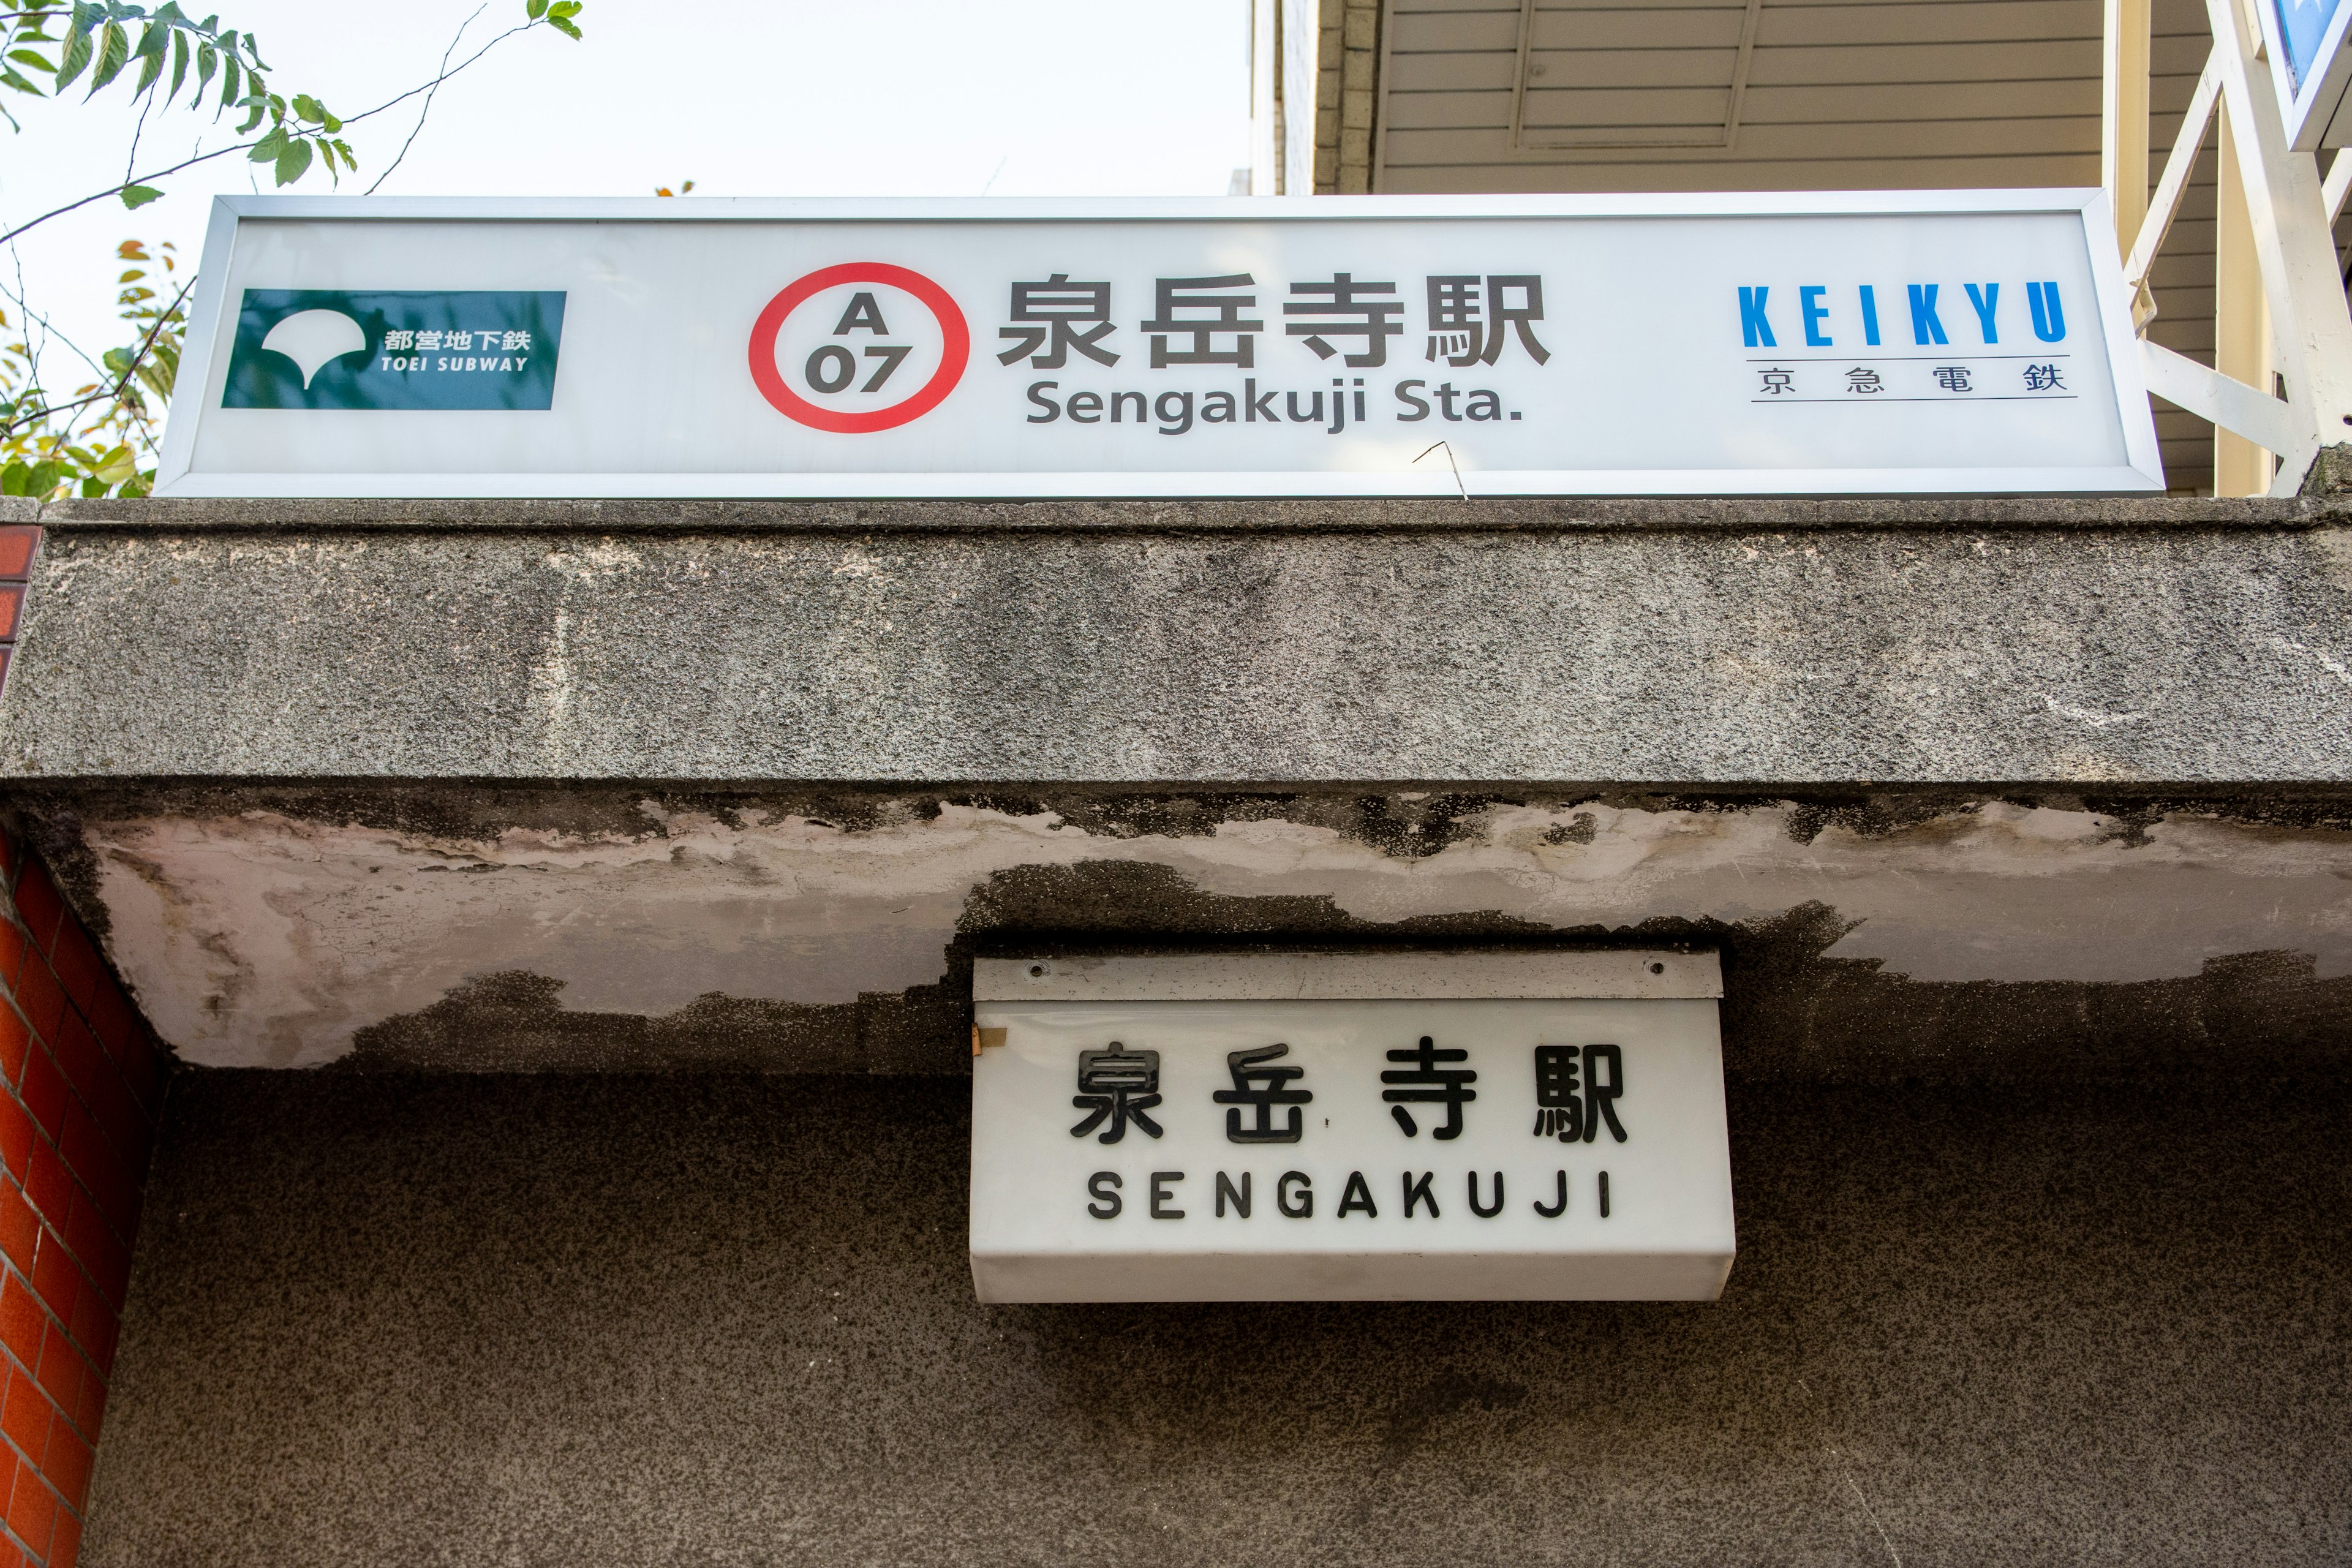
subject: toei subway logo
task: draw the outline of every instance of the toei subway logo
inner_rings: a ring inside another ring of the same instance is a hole
[[[763,397],[779,411],[802,425],[837,435],[885,431],[909,423],[940,405],[959,383],[969,360],[970,331],[963,314],[948,292],[929,278],[906,268],[884,263],[848,263],[812,271],[773,296],[758,316],[748,347],[751,375]]]

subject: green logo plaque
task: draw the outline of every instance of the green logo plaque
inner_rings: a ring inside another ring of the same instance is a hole
[[[564,291],[247,289],[242,295],[223,407],[278,409],[546,411],[551,407],[566,295]]]

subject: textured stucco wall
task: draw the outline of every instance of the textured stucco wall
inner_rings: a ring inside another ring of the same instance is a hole
[[[2342,1082],[2245,1082],[2218,1058],[2193,1079],[2135,1089],[1914,1089],[1733,1085],[1730,1106],[1741,1257],[1715,1305],[979,1308],[964,1266],[965,1086],[944,1079],[460,1078],[191,1073],[175,1083],[144,1225],[83,1561],[94,1568],[383,1564],[1465,1563],[2339,1563],[2352,1542],[2352,1200],[2340,1133],[2352,1103]]]

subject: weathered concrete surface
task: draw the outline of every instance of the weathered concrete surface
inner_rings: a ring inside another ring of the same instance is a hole
[[[52,506],[20,653],[0,700],[0,802],[28,822],[167,1041],[200,1063],[954,1070],[964,961],[982,940],[1705,940],[1795,954],[1772,992],[1798,1017],[1751,1058],[1830,1077],[2153,1061],[2121,1019],[2163,1019],[2161,1051],[2204,1047],[2210,1010],[2286,1019],[2251,1032],[2294,1061],[2352,1028],[2340,984],[2352,954],[2352,500],[2270,501],[827,503],[111,502]],[[1824,965],[1874,964],[1890,1044]],[[2074,1020],[2054,1043],[2022,1026],[2036,1014]]]
[[[130,525],[60,511],[37,566],[22,646],[0,705],[0,777],[146,778],[1201,783],[1516,782],[1708,785],[2136,781],[2158,785],[2340,782],[2352,775],[2352,531],[2344,501],[2240,503],[2235,525],[2196,521],[2230,503],[2011,503],[2021,516],[2139,517],[2139,526],[1933,525],[1726,531],[1726,502],[1684,510],[1707,526],[1573,528],[1528,523],[1547,503],[1489,503],[1494,528],[1214,531],[1151,508],[1124,528],[998,528],[904,504],[905,529],[520,530],[240,525],[259,505],[154,503]],[[1364,521],[1416,515],[1394,505],[1349,502]]]
[[[2058,529],[2311,528],[2352,523],[2352,445],[2326,448],[2304,498],[2088,498],[2077,497],[1817,499],[1795,497],[1657,499],[1597,498],[1131,500],[1073,500],[332,499],[72,500],[40,507],[24,500],[24,521],[44,519],[52,526],[161,532],[360,531],[619,532],[1107,532],[1734,531]]]
[[[320,1066],[961,1071],[969,958],[978,943],[1697,940],[1731,948],[1734,1069],[1816,1077],[2133,1072],[2210,1046],[2206,1013],[2271,1009],[2273,1024],[2233,1032],[2285,1062],[2352,1050],[2352,808],[2274,802],[2270,817],[2181,802],[1971,799],[1819,803],[1442,795],[1060,792],[1028,799],[868,791],[677,795],[582,786],[538,791],[163,790],[29,796],[77,900],[104,914],[106,945],[152,1020],[185,1059],[214,1066]]]
[[[331,1074],[190,1074],[176,1082],[147,1207],[83,1561],[95,1568],[633,1563],[1632,1564],[2341,1563],[2352,1546],[2352,1215],[2343,1083],[2249,1084],[2222,1070],[2145,1090],[1940,1091],[1734,1087],[1730,1104],[1741,1257],[1713,1305],[978,1308],[964,1265],[964,1087],[909,1080],[362,1078]]]

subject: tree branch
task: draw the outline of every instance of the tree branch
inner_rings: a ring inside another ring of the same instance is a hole
[[[130,357],[124,369],[109,395],[114,400],[121,401],[162,331],[177,312],[197,279],[192,272],[183,282],[165,309],[160,312]]]
[[[130,185],[148,184],[171,175],[187,168],[255,145],[261,137],[206,153],[98,192],[42,215],[0,235],[2,245],[46,222],[119,193]],[[457,66],[446,69],[431,80],[373,108],[341,120],[345,126],[381,113],[421,94],[432,94],[439,85],[467,68],[509,37],[544,26],[543,21],[532,20],[496,36]]]
[[[164,327],[177,311],[196,280],[193,274],[184,281],[168,305],[158,316],[138,345],[123,373],[109,389],[100,391],[61,405],[44,405],[38,415],[43,418],[84,408],[92,404],[121,400]],[[32,421],[12,417],[0,430],[0,437],[12,436]],[[59,340],[104,375],[104,370],[76,344],[59,335]],[[70,421],[59,438],[61,443],[70,438],[73,432]],[[16,301],[29,318],[34,314],[19,297]],[[45,332],[49,331],[46,319],[40,319]]]
[[[38,225],[116,194],[129,184],[142,184],[175,174],[194,165],[249,148],[252,142],[239,142],[208,153],[198,154],[172,166],[95,193],[45,214],[0,235],[0,245],[13,240]]]
[[[440,81],[446,79],[449,60],[474,19],[478,18],[487,7],[486,0],[461,25],[445,53],[441,62],[442,77],[437,78],[426,95],[417,121],[394,158],[362,194],[373,195],[402,163],[426,122]]]

